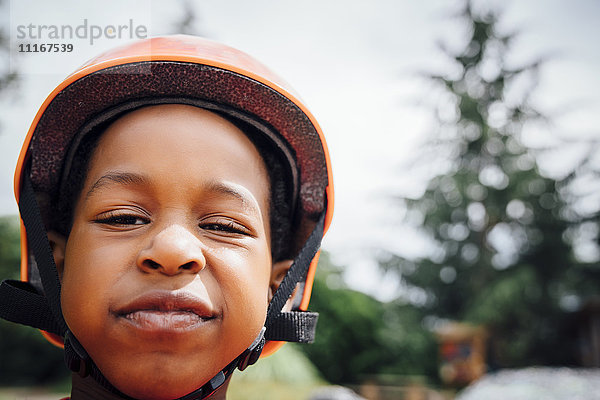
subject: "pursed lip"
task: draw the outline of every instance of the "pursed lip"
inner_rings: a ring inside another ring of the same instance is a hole
[[[141,330],[161,332],[171,332],[186,331],[197,328],[209,321],[216,318],[215,312],[205,300],[190,292],[184,291],[161,291],[148,292],[113,310],[114,315]]]

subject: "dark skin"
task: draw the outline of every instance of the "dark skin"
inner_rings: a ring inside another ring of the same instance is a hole
[[[234,125],[214,113],[187,105],[159,105],[133,111],[113,123],[102,136],[90,162],[90,168],[75,208],[72,229],[67,239],[52,231],[49,235],[62,284],[61,304],[66,322],[108,380],[123,393],[139,399],[173,399],[192,392],[208,381],[251,344],[264,324],[268,303],[290,265],[290,260],[274,263],[271,259],[269,220],[269,178],[260,155],[250,140]],[[73,379],[73,399],[112,398],[91,379]],[[223,385],[210,399],[224,399],[227,385]]]
[[[71,400],[85,399],[86,400],[122,400],[122,398],[112,393],[100,386],[90,377],[82,378],[77,374],[73,374],[72,381],[72,385]],[[209,399],[225,399],[227,390],[230,381],[230,377]]]

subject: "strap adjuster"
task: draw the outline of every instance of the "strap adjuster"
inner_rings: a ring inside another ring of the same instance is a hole
[[[265,335],[266,329],[264,326],[257,337],[251,345],[240,355],[238,363],[237,368],[241,371],[245,370],[248,366],[253,364],[257,362],[262,352],[263,348],[265,344]]]
[[[71,371],[79,374],[83,378],[87,377],[91,371],[90,358],[89,356],[83,347],[73,335],[70,330],[67,330],[64,340],[65,357],[65,361],[68,367]]]

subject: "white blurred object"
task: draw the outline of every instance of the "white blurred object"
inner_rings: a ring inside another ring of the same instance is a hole
[[[547,368],[543,367],[533,367],[519,370],[502,370],[485,376],[459,393],[455,400],[478,400],[482,399],[491,400],[509,399],[514,400],[562,400],[566,399],[573,400],[600,400],[600,369]]]
[[[314,391],[309,399],[310,400],[367,400],[360,396],[353,391],[347,388],[339,386],[330,386],[328,387],[320,388]]]

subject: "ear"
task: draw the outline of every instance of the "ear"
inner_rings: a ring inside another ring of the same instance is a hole
[[[268,299],[270,303],[276,291],[279,287],[291,266],[294,260],[283,260],[273,264],[270,281]]]
[[[54,231],[48,231],[48,237],[51,248],[59,277],[61,280],[64,267],[64,263],[66,246],[66,238],[58,232]]]

